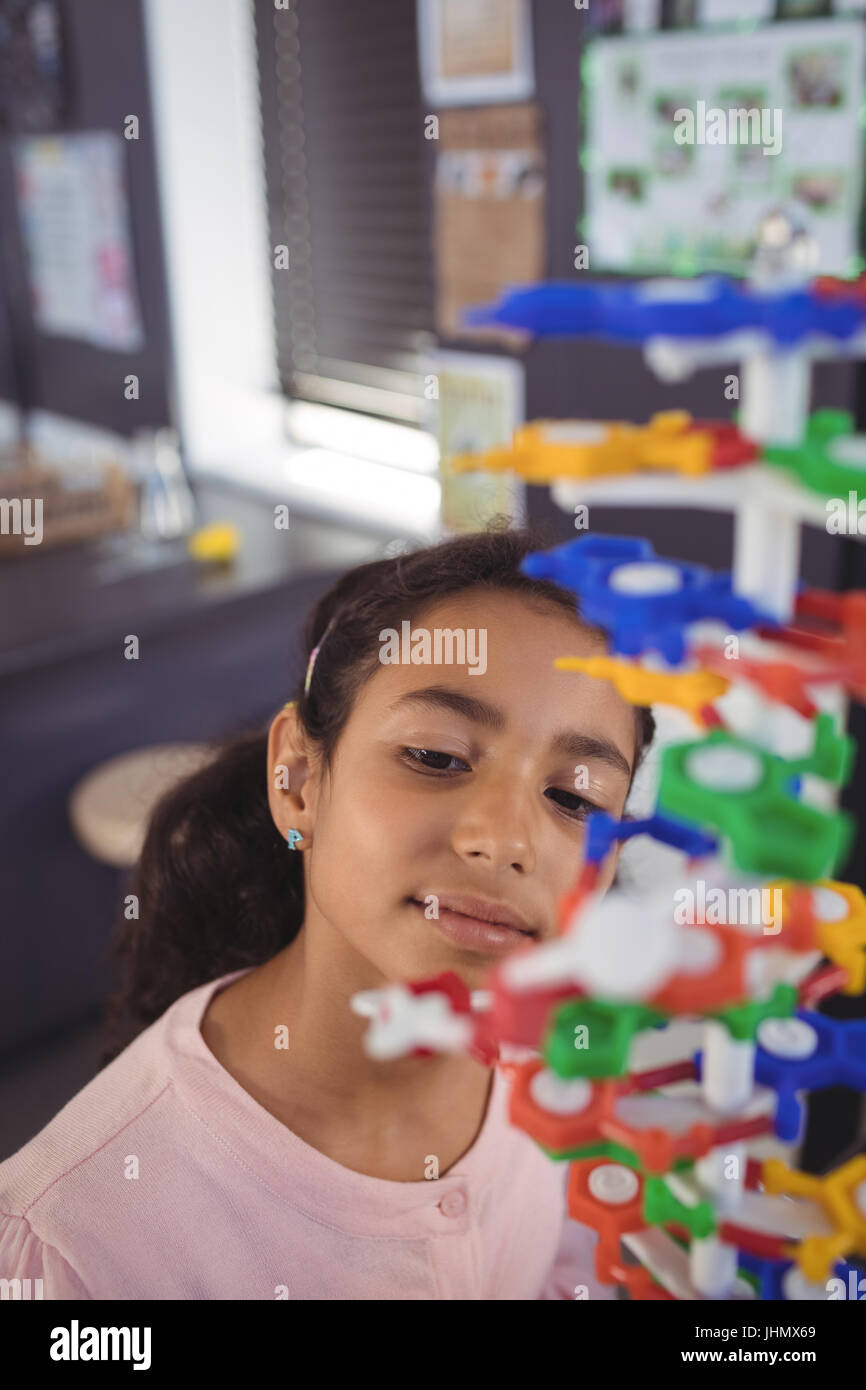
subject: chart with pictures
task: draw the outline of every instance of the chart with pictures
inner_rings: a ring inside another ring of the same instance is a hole
[[[817,241],[822,273],[853,274],[859,269],[858,230],[862,191],[864,30],[861,22],[842,19],[771,25],[749,33],[671,33],[597,40],[589,46],[584,62],[583,155],[586,214],[580,225],[581,239],[591,248],[592,268],[637,273],[656,271],[688,274],[711,271],[744,273],[753,235],[761,216],[780,203],[796,207]]]

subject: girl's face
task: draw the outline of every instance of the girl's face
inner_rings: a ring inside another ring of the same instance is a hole
[[[273,816],[284,838],[293,825],[305,835],[306,929],[313,932],[322,917],[386,980],[413,979],[452,969],[473,988],[510,949],[555,936],[557,902],[572,886],[583,861],[585,815],[595,808],[621,815],[635,757],[635,713],[608,682],[552,668],[556,656],[601,654],[599,641],[562,613],[512,594],[474,590],[432,606],[410,624],[412,631],[475,630],[475,646],[467,649],[475,664],[382,664],[361,690],[335,750],[330,774],[315,760],[299,760],[292,716],[278,716],[271,731],[270,764],[284,762],[307,777],[297,795],[298,776],[290,776],[291,794],[271,792]],[[486,668],[481,658],[480,632],[486,633]]]

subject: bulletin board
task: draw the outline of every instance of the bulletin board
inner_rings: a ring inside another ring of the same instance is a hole
[[[821,273],[849,275],[860,270],[858,229],[862,192],[863,131],[858,117],[864,101],[864,29],[860,21],[840,19],[771,25],[747,32],[669,32],[635,38],[602,38],[589,45],[583,64],[584,104],[582,126],[586,213],[578,230],[590,250],[592,267],[638,274],[657,271],[688,274],[710,271],[746,273],[753,235],[762,216],[778,203],[796,204],[818,243]],[[728,112],[752,109],[766,113],[760,141],[736,139]],[[695,112],[694,142],[676,143],[677,111]],[[713,113],[724,112],[723,124]]]
[[[461,320],[465,309],[493,301],[506,285],[536,282],[544,276],[546,265],[546,176],[541,109],[534,103],[447,110],[440,113],[434,184],[434,258],[436,289],[436,328],[441,337],[490,339],[513,345],[515,334],[499,329],[467,329]]]

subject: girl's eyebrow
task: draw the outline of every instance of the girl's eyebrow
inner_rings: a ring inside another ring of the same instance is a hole
[[[473,722],[494,731],[501,731],[508,724],[504,713],[497,707],[481,699],[441,686],[433,686],[410,691],[401,696],[389,709],[398,709],[410,704],[416,704],[435,709],[446,709],[464,716]],[[612,741],[603,736],[591,735],[571,730],[560,730],[551,741],[552,751],[566,756],[575,761],[593,759],[607,763],[630,779],[632,770],[627,760]]]

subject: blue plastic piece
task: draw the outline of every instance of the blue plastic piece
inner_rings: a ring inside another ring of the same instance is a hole
[[[669,817],[656,814],[641,820],[619,820],[604,812],[596,812],[588,817],[585,854],[588,862],[599,863],[606,856],[614,842],[621,842],[641,834],[647,834],[656,840],[684,851],[691,857],[713,854],[718,847],[718,841],[693,827]]]
[[[531,332],[535,336],[583,337],[604,338],[619,342],[642,343],[655,336],[708,339],[749,329],[763,332],[778,345],[795,345],[812,335],[822,334],[843,342],[865,326],[866,308],[861,300],[823,298],[804,288],[770,295],[722,277],[703,277],[687,281],[649,281],[632,284],[553,282],[509,289],[496,304],[472,308],[463,315],[466,326],[503,325]]]
[[[786,1058],[775,1055],[761,1045],[759,1033],[755,1051],[754,1074],[756,1083],[774,1090],[778,1098],[774,1126],[776,1137],[788,1143],[799,1138],[804,1117],[804,1105],[797,1093],[801,1091],[813,1092],[832,1086],[844,1086],[863,1092],[866,1088],[866,1019],[837,1019],[800,1009],[794,1016],[812,1027],[817,1035],[817,1047],[812,1055],[804,1058]],[[696,1076],[700,1081],[702,1053],[695,1054]]]
[[[758,1301],[800,1301],[787,1299],[784,1287],[784,1278],[794,1265],[794,1261],[772,1259],[758,1256],[741,1250],[738,1255],[738,1265],[741,1270],[750,1274],[758,1279]],[[859,1284],[864,1275],[857,1266],[838,1260],[833,1266],[833,1275],[843,1281],[847,1297],[851,1296],[849,1291],[858,1291],[857,1296],[863,1298],[866,1294],[859,1294]],[[866,1281],[864,1281],[864,1291],[866,1291]]]
[[[652,649],[660,652],[671,665],[681,662],[685,652],[685,629],[691,623],[705,619],[716,619],[735,631],[759,624],[776,627],[776,620],[733,592],[730,573],[715,574],[706,568],[657,557],[649,541],[626,537],[590,535],[578,538],[547,551],[529,553],[521,563],[521,570],[531,577],[548,579],[578,594],[580,613],[587,621],[607,631],[611,652],[634,657]],[[674,573],[675,588],[660,583],[656,593],[617,588],[617,573],[625,565],[654,564]]]

